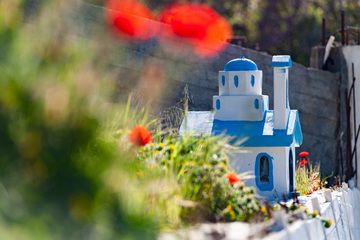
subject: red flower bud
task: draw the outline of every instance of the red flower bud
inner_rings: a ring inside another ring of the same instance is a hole
[[[135,145],[140,146],[144,146],[146,145],[152,141],[152,136],[151,132],[144,127],[140,125],[136,125],[131,131],[128,136],[130,141]]]
[[[300,168],[301,167],[305,167],[308,163],[308,161],[306,160],[300,160],[299,163]]]
[[[305,151],[299,153],[299,157],[303,158],[307,158],[309,156],[309,152]]]
[[[230,184],[233,185],[240,181],[240,178],[233,172],[231,172],[226,175],[226,176]]]
[[[117,32],[122,34],[122,36],[127,36],[137,40],[147,40],[151,38],[154,34],[154,18],[150,10],[143,4],[136,0],[107,0],[106,5],[106,16],[108,24],[112,26]]]
[[[232,30],[228,22],[214,10],[205,4],[190,3],[188,4],[175,4],[163,11],[160,16],[160,21],[166,24],[168,32],[167,32],[162,35],[169,36],[173,35],[189,41],[192,45],[196,53],[202,56],[210,56],[215,54],[225,48],[226,42],[232,35]]]

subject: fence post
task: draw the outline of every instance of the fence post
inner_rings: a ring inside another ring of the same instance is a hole
[[[357,131],[356,108],[356,99],[355,82],[356,80],[354,67],[354,63],[352,63],[352,74],[353,96],[353,120],[354,140],[354,145],[355,163],[355,186],[357,182],[357,167],[358,163],[357,150],[357,142],[356,135]],[[353,158],[353,155],[352,156]]]
[[[342,8],[341,13],[341,41],[343,46],[345,46],[345,42],[346,44],[345,39],[345,12]]]
[[[315,210],[320,214],[321,214],[321,210],[318,198],[315,196],[311,198],[312,208],[313,206],[313,211],[315,211]]]
[[[340,237],[338,227],[338,219],[336,218],[336,214],[335,212],[333,200],[332,194],[330,189],[325,190],[325,194],[324,192],[326,202],[329,202],[330,204],[333,215],[335,228],[337,236],[338,239],[340,240]]]
[[[326,44],[326,19],[324,18],[322,18],[322,29],[321,40],[322,46],[325,46]]]
[[[342,189],[342,198],[345,212],[345,216],[348,227],[348,232],[350,240],[352,240],[352,235],[350,226],[349,213],[348,208],[348,204],[346,199],[347,197],[347,193],[348,189],[347,184],[345,185],[346,187]]]
[[[319,200],[317,196],[315,196],[311,198],[312,208],[313,206],[313,211],[317,211],[320,216],[321,214],[321,210]],[[323,224],[321,222],[321,227],[323,231],[324,239],[327,240],[327,237],[325,228]]]
[[[342,200],[343,196],[343,192],[342,191],[340,196],[337,196],[339,212],[339,216],[341,221],[342,226],[341,230],[342,228],[342,237],[343,235],[346,240],[346,232],[345,219],[343,219],[343,205]]]

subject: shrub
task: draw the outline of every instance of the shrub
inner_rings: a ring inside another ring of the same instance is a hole
[[[183,138],[167,137],[161,141],[158,136],[151,145],[148,132],[141,131],[133,137],[141,136],[143,148],[132,146],[128,139],[129,127],[148,122],[145,111],[130,110],[130,105],[116,104],[111,90],[115,85],[107,79],[109,70],[103,60],[104,52],[100,51],[89,40],[76,37],[67,9],[76,10],[76,5],[56,0],[44,2],[49,5],[39,18],[24,20],[22,8],[26,1],[0,1],[0,24],[0,182],[0,235],[5,239],[48,239],[81,238],[108,239],[155,239],[161,224],[179,225],[180,218],[187,222],[203,220],[252,220],[260,210],[260,204],[255,198],[252,190],[244,186],[242,182],[232,185],[227,180],[226,175],[229,171],[223,141],[216,138]]]
[[[326,179],[321,180],[320,175],[320,166],[318,165],[313,166],[310,162],[305,165],[301,165],[297,166],[296,171],[296,185],[297,191],[299,191],[301,195],[308,195],[314,192],[323,188],[326,183]]]
[[[74,41],[75,33],[70,33],[74,27],[66,21],[70,17],[66,8],[75,9],[76,5],[54,0],[45,2],[51,10],[42,12],[41,17],[24,21],[22,8],[25,1],[0,1],[0,73],[0,235],[5,239],[63,239],[67,238],[80,239],[155,239],[158,229],[156,209],[150,213],[147,201],[147,185],[157,181],[156,174],[149,172],[146,181],[136,178],[135,163],[135,153],[129,150],[129,144],[119,144],[115,131],[120,128],[127,128],[130,123],[142,123],[144,115],[139,111],[130,111],[128,107],[112,102],[111,92],[100,86],[114,86],[102,76],[107,76],[106,71],[97,62],[102,54],[88,40],[79,38]]]
[[[229,183],[227,176],[230,171],[228,163],[226,141],[217,137],[200,137],[196,138],[188,136],[177,138],[173,136],[168,136],[161,140],[158,137],[156,142],[140,150],[138,159],[145,162],[150,166],[157,168],[165,175],[171,175],[175,176],[178,186],[178,203],[180,206],[180,217],[186,223],[202,221],[249,221],[262,219],[266,216],[266,212],[259,202],[254,196],[254,189],[246,187],[242,181]]]

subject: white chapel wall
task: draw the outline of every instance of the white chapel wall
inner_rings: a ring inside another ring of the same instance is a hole
[[[273,170],[274,188],[280,189],[281,193],[268,193],[271,195],[276,194],[278,198],[282,198],[282,192],[288,192],[289,186],[289,147],[246,147],[232,154],[230,163],[232,168],[237,172],[248,172],[248,179],[245,179],[245,182],[250,186],[256,186],[255,179],[255,164],[257,155],[261,153],[265,153],[273,157],[272,163],[273,165]]]

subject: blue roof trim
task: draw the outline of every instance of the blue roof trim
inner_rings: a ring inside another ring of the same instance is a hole
[[[301,127],[297,110],[291,110],[289,117],[288,126],[286,130],[277,130],[273,129],[273,111],[266,111],[263,121],[226,121],[214,120],[212,125],[211,134],[214,135],[225,135],[231,137],[231,144],[244,147],[255,147],[290,146],[293,144],[296,146],[300,146],[303,140],[302,136]]]
[[[257,66],[255,62],[242,56],[242,57],[234,59],[230,61],[225,65],[224,70],[225,71],[253,71],[258,70]]]
[[[294,128],[295,126],[295,133],[294,138],[295,136],[295,141],[297,144],[297,146],[300,146],[302,144],[303,140],[302,132],[299,116],[299,115],[296,111],[296,117],[295,124]]]
[[[292,61],[290,56],[288,55],[274,55],[272,58],[272,67],[292,67]]]
[[[298,111],[296,110],[291,110],[289,116],[287,127],[285,130],[277,130],[273,128],[273,110],[267,110],[264,115],[264,119],[261,121],[226,121],[214,120],[214,114],[209,111],[189,111],[180,128],[180,134],[182,135],[190,133],[196,136],[222,135],[231,136],[231,144],[238,146],[249,147],[264,147],[291,146],[293,143],[296,147],[301,146],[303,139]]]

